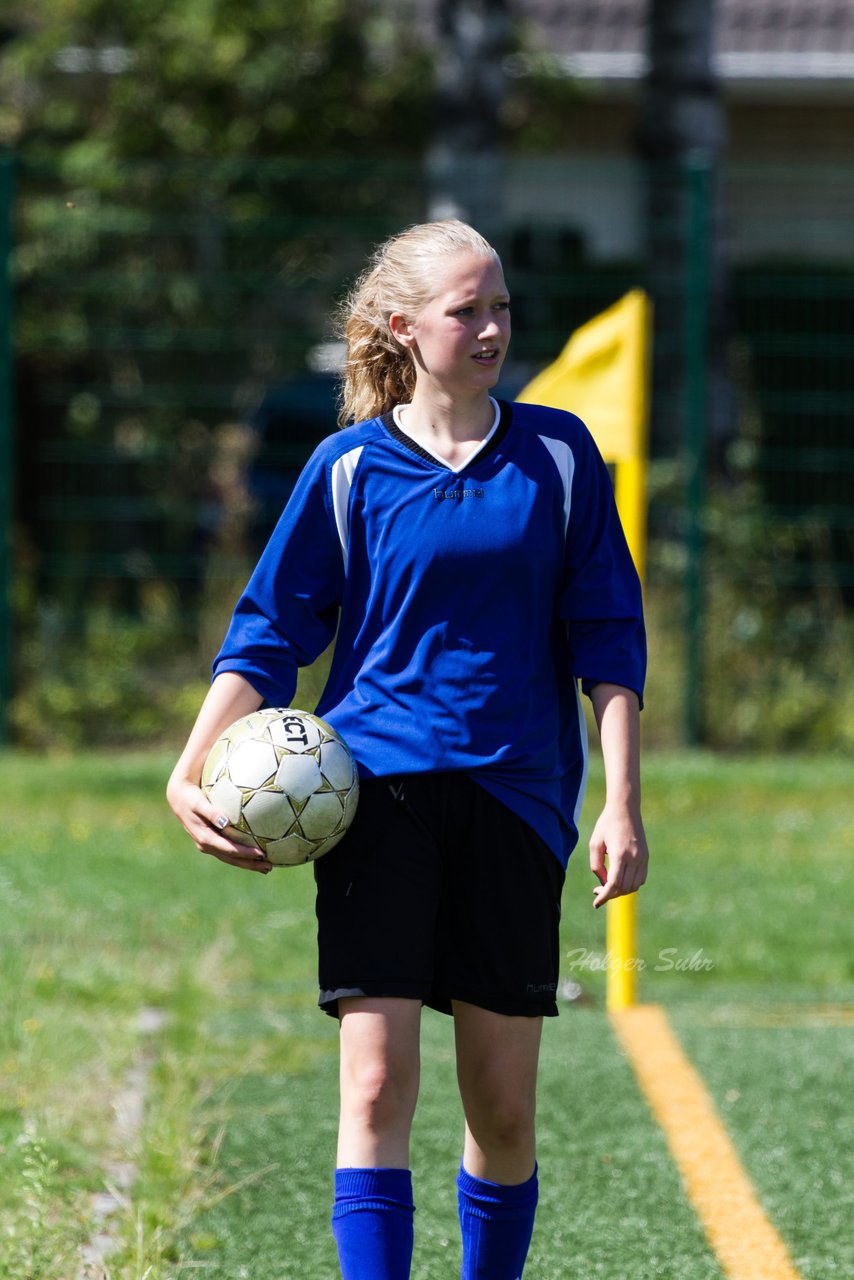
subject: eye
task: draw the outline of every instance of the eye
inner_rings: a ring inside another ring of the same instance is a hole
[[[503,300],[494,304],[494,309],[501,311],[508,311],[510,308],[510,300]]]
[[[468,316],[473,314],[473,307],[468,306],[459,309],[453,313],[457,316]]]

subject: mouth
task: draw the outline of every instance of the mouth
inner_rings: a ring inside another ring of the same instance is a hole
[[[472,357],[476,362],[486,366],[495,364],[500,360],[500,353],[498,348],[489,348],[476,353]]]

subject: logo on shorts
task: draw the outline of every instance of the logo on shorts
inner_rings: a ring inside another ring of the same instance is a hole
[[[404,784],[401,780],[396,786],[392,783],[388,783],[388,788],[392,796],[397,802],[401,803],[405,802]]]
[[[531,983],[527,984],[526,989],[527,994],[555,993],[557,989],[557,982],[543,983],[537,984]]]

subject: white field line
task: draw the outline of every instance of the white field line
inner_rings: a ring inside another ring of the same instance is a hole
[[[109,1154],[104,1163],[105,1190],[90,1195],[90,1216],[92,1223],[92,1233],[81,1251],[77,1280],[104,1280],[106,1259],[119,1248],[119,1238],[113,1220],[118,1212],[129,1208],[129,1197],[137,1176],[137,1161],[151,1069],[156,1057],[155,1038],[166,1022],[167,1015],[163,1009],[145,1006],[136,1014],[137,1047],[120,1089],[113,1101],[115,1117]]]

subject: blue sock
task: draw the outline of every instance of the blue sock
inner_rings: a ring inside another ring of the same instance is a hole
[[[463,1246],[462,1280],[520,1280],[531,1239],[538,1197],[537,1168],[527,1182],[516,1185],[502,1185],[472,1177],[461,1164],[457,1181],[459,1212]]]
[[[335,1199],[332,1217],[333,1233],[336,1241],[343,1280],[409,1280],[413,1249],[413,1220],[414,1210],[411,1173],[408,1169],[384,1168],[344,1168],[335,1171]]]

